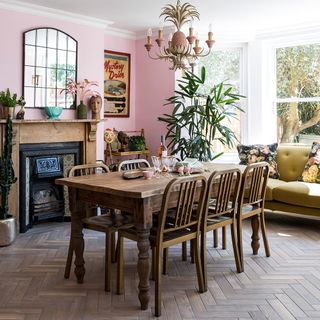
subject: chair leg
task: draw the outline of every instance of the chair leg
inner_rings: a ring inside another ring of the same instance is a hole
[[[203,271],[201,261],[199,248],[200,244],[199,241],[199,237],[195,238],[197,239],[191,240],[193,241],[194,251],[195,260],[197,273],[197,277],[199,289],[199,292],[202,293],[206,291],[204,284]]]
[[[119,295],[124,293],[124,262],[123,238],[118,232],[117,251],[117,294]]]
[[[70,275],[71,268],[73,257],[73,248],[71,240],[71,238],[70,237],[68,252],[66,264],[65,269],[64,277],[65,279],[69,279]]]
[[[111,237],[111,261],[112,263],[116,263],[117,260],[116,255],[116,233],[114,232],[112,232]]]
[[[225,250],[226,250],[227,246],[227,242],[226,231],[226,226],[223,226],[222,229],[222,249]]]
[[[155,260],[156,256],[156,252],[155,247],[153,247],[151,248],[152,254],[152,262],[150,276],[150,280],[153,280],[154,282],[155,278],[155,274],[156,258]]]
[[[244,265],[243,248],[242,230],[242,221],[241,217],[238,216],[237,221],[237,233],[238,249],[241,266],[241,271],[244,271]]]
[[[200,254],[202,270],[203,280],[203,289],[205,293],[207,290],[207,264],[206,239],[206,231],[202,231],[201,234],[201,239]]]
[[[213,231],[213,247],[216,248],[218,247],[218,230],[216,229],[214,230]]]
[[[163,267],[162,274],[165,275],[168,273],[168,262],[169,248],[164,248],[163,251]]]
[[[110,292],[111,284],[111,240],[112,234],[108,233],[107,233],[105,235],[105,291]]]
[[[187,261],[187,243],[186,241],[182,243],[182,261]]]
[[[230,224],[232,240],[233,249],[235,260],[237,272],[240,273],[242,272],[242,268],[240,259],[238,247],[236,235],[236,223],[235,219],[234,219],[232,224]]]
[[[190,249],[191,263],[193,264],[195,263],[195,259],[194,244],[195,246],[194,242],[194,239],[193,239],[191,240],[190,241]]]
[[[261,212],[260,217],[261,230],[264,244],[266,256],[269,257],[270,257],[270,251],[267,236],[265,221],[264,212]]]
[[[156,248],[156,256],[155,261],[156,259],[155,272],[156,270],[155,279],[155,316],[157,317],[161,316],[161,282],[162,254],[162,250],[161,246]]]

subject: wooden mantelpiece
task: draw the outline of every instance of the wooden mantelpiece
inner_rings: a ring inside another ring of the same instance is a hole
[[[9,202],[10,213],[12,213],[19,222],[19,166],[19,154],[20,144],[50,143],[75,142],[82,142],[82,158],[84,163],[92,163],[96,161],[96,132],[98,120],[86,120],[13,120],[13,138],[12,157],[15,173],[18,179],[18,182],[13,185],[10,193]],[[0,120],[0,140],[1,150],[3,149],[5,124],[6,120]]]

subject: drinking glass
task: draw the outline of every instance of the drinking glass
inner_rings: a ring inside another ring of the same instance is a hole
[[[151,156],[151,158],[153,165],[155,169],[155,172],[156,176],[161,172],[161,168],[160,170],[161,164],[161,159],[159,157],[155,156]]]

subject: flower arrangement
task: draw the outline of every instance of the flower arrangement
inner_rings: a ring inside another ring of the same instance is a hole
[[[84,79],[84,80],[79,82],[75,82],[72,78],[67,78],[67,82],[66,89],[61,90],[61,92],[66,91],[67,93],[72,95],[75,100],[75,95],[78,95],[81,102],[82,101],[87,97],[90,96],[100,96],[100,93],[92,88],[94,86],[98,87],[98,82],[96,81],[89,81],[88,79]]]

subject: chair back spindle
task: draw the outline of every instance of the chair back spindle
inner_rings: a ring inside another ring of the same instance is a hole
[[[239,191],[240,185],[241,173],[239,169],[232,169],[226,170],[216,171],[212,173],[209,179],[208,186],[207,198],[208,212],[208,218],[212,218],[224,215],[228,213],[234,213],[236,206],[236,202],[238,198]]]
[[[151,167],[149,162],[147,160],[143,159],[134,159],[130,160],[126,160],[121,162],[118,167],[118,171],[120,172],[125,171],[138,169],[143,168],[147,168]]]
[[[159,219],[158,236],[158,240],[162,239],[163,234],[177,231],[188,228],[192,229],[194,231],[200,231],[200,223],[203,207],[207,182],[205,176],[192,176],[194,177],[175,178],[167,186],[164,193]],[[170,215],[168,217],[168,211],[170,211]]]
[[[244,172],[242,177],[241,190],[242,190],[241,195],[241,204],[245,203],[257,207],[262,207],[264,203],[267,182],[269,174],[269,165],[265,162],[256,163],[248,165]]]

